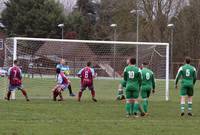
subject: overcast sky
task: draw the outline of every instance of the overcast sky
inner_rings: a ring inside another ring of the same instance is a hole
[[[64,6],[65,12],[71,12],[76,4],[76,1],[78,0],[59,0]]]

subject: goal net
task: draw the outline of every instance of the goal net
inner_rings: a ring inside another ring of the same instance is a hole
[[[70,77],[72,80],[74,90],[79,90],[79,85],[78,81],[76,77],[77,72],[89,61],[91,61],[95,70],[98,75],[96,79],[95,78],[96,83],[100,83],[101,81],[108,80],[116,86],[112,86],[112,88],[107,88],[114,94],[116,94],[117,85],[118,81],[117,80],[122,78],[123,70],[126,65],[126,59],[130,57],[135,57],[138,61],[138,66],[145,62],[149,63],[149,68],[153,70],[156,79],[157,89],[156,99],[163,100],[169,100],[169,44],[167,43],[134,42],[105,41],[79,40],[46,39],[40,38],[24,38],[16,37],[7,39],[5,45],[5,56],[4,67],[8,67],[12,65],[14,59],[18,59],[20,63],[23,72],[24,82],[24,87],[28,89],[29,95],[33,98],[51,98],[51,90],[56,83],[55,82],[56,75],[55,74],[55,68],[56,66],[62,58],[65,59],[70,68]],[[97,84],[96,89],[100,91],[101,87],[99,89]],[[103,83],[100,85],[104,85]]]

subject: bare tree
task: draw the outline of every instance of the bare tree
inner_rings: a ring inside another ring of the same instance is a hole
[[[179,58],[183,57],[187,55],[190,56],[195,59],[199,59],[200,57],[199,51],[200,47],[200,11],[199,7],[200,5],[200,1],[198,0],[190,0],[190,5],[184,8],[175,19],[176,28],[175,35],[175,48],[173,49],[177,50],[176,57]]]
[[[144,11],[144,16],[146,20],[147,23],[143,26],[143,36],[144,40],[150,40],[162,42],[167,40],[167,28],[167,24],[171,18],[171,17],[176,16],[179,12],[186,4],[186,0],[141,0],[136,4],[138,4],[138,8],[139,8]]]

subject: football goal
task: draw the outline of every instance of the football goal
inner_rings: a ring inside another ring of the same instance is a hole
[[[110,81],[121,79],[123,76],[123,70],[125,67],[127,58],[132,57],[136,58],[139,67],[143,62],[149,63],[149,68],[154,72],[157,83],[158,96],[159,96],[164,100],[169,100],[169,43],[142,42],[111,41],[78,40],[58,39],[36,38],[31,38],[15,37],[13,38],[8,38],[5,43],[5,56],[4,67],[12,66],[13,60],[18,59],[23,72],[24,81],[24,85],[29,91],[31,97],[40,98],[47,97],[48,99],[51,95],[50,89],[54,86],[51,84],[55,84],[55,80],[56,76],[55,69],[56,66],[62,58],[68,63],[66,63],[70,68],[70,73],[69,77],[73,79],[77,81],[76,76],[77,72],[89,61],[91,61],[95,70],[97,74],[96,80],[112,80]],[[75,82],[73,85],[77,85]],[[117,91],[113,91],[114,94]]]

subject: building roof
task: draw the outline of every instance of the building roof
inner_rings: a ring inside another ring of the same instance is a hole
[[[35,54],[36,55],[45,55],[49,57],[54,56],[68,58],[73,58],[74,60],[74,57],[79,58],[83,58],[87,59],[94,58],[95,56],[95,55],[92,51],[89,46],[85,44],[75,43],[69,43],[53,42],[46,42],[39,48]]]

